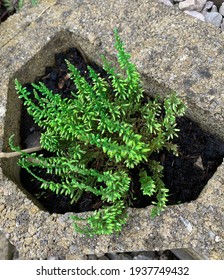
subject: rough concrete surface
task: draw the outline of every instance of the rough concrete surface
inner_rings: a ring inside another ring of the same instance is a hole
[[[13,132],[19,143],[20,103],[15,94],[14,85],[14,77],[18,78],[23,83],[33,81],[36,76],[43,74],[46,66],[54,65],[54,54],[75,46],[84,54],[87,60],[93,60],[101,66],[100,54],[104,54],[115,61],[113,30],[116,26],[120,35],[138,68],[142,76],[145,89],[149,94],[159,93],[163,96],[174,89],[188,105],[187,115],[202,127],[215,134],[224,141],[223,121],[224,117],[224,95],[223,91],[224,79],[224,38],[215,27],[190,17],[175,9],[170,9],[157,1],[133,0],[108,1],[102,0],[88,0],[66,1],[41,1],[37,7],[28,7],[10,18],[0,26],[1,41],[0,46],[0,59],[1,63],[0,74],[0,149],[8,151],[8,138]],[[22,189],[17,187],[19,181],[16,160],[2,160],[0,172],[0,227],[24,259],[43,259],[50,256],[63,256],[68,259],[82,259],[87,254],[97,254],[109,252],[156,250],[186,248],[200,258],[207,259],[224,259],[224,253],[224,204],[223,200],[224,180],[224,165],[222,164],[196,201],[170,207],[160,216],[154,219],[149,218],[149,207],[142,209],[129,209],[129,219],[121,234],[88,238],[74,233],[69,213],[62,215],[50,214],[37,206]],[[83,213],[79,216],[84,216],[89,213]]]
[[[6,238],[2,232],[0,232],[0,260],[7,260],[12,258],[13,250],[12,246]]]

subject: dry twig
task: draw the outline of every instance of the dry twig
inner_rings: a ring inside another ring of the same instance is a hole
[[[18,156],[22,155],[21,154],[21,152],[22,152],[29,153],[30,153],[42,150],[43,148],[39,146],[38,147],[34,147],[26,149],[20,150],[22,151],[20,152],[0,152],[0,158],[10,158]]]

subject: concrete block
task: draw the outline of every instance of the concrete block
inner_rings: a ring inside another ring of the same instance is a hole
[[[15,93],[14,79],[18,78],[22,83],[33,81],[35,77],[43,74],[46,66],[53,65],[55,53],[64,51],[70,47],[77,47],[88,61],[93,61],[99,65],[103,64],[100,58],[101,53],[115,62],[113,30],[116,26],[143,79],[145,91],[152,95],[158,93],[164,96],[174,89],[188,105],[187,115],[204,129],[224,140],[224,96],[223,92],[224,78],[223,72],[224,50],[224,38],[216,28],[155,1],[134,0],[124,1],[87,0],[77,1],[61,1],[42,1],[36,8],[27,8],[12,16],[0,26],[1,41],[0,46],[0,96],[1,100],[0,111],[0,149],[8,152],[8,137],[14,132],[18,144],[21,105]],[[224,204],[223,200],[224,186],[224,163],[220,166],[196,201],[168,207],[162,215],[152,220],[149,216],[150,206],[143,209],[129,209],[129,219],[123,230],[119,235],[87,237],[74,233],[69,213],[62,215],[48,213],[21,188],[19,180],[19,169],[16,164],[16,160],[2,160],[0,171],[0,226],[7,234],[11,243],[15,245],[23,259],[44,259],[50,256],[66,256],[70,259],[81,258],[85,255],[115,252],[150,251],[185,248],[203,259],[224,259]],[[21,214],[26,217],[23,223],[17,223]],[[80,217],[84,217],[88,213],[79,213]]]

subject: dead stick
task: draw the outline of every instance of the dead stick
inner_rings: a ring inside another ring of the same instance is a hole
[[[0,158],[10,158],[14,157],[22,155],[21,154],[21,152],[22,152],[29,153],[30,153],[42,150],[43,148],[39,146],[37,147],[36,147],[20,150],[22,151],[20,152],[0,152]]]

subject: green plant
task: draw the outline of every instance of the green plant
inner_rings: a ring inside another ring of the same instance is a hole
[[[21,9],[22,8],[24,4],[24,0],[0,0],[0,7],[1,5],[4,6],[7,10],[7,11],[11,13],[12,11]],[[30,1],[32,5],[36,5],[38,1],[39,0],[30,0]]]
[[[118,63],[121,69],[122,74],[117,72],[110,62],[103,56],[103,66],[109,77],[108,80],[103,78],[90,67],[87,68],[92,81],[90,85],[74,66],[70,62],[66,61],[70,73],[70,77],[75,83],[77,90],[73,95],[73,99],[64,98],[48,89],[43,83],[33,84],[35,103],[31,97],[31,93],[16,80],[16,90],[33,119],[43,130],[40,141],[41,147],[52,153],[53,156],[45,158],[42,154],[38,155],[34,153],[28,154],[13,145],[12,136],[9,141],[12,150],[20,152],[21,156],[18,163],[42,183],[41,188],[50,190],[58,194],[70,196],[72,204],[77,202],[84,192],[90,192],[100,197],[103,203],[102,209],[97,210],[84,219],[73,215],[75,229],[80,233],[93,234],[108,234],[121,231],[122,225],[126,223],[127,217],[126,209],[130,202],[130,170],[142,164],[139,174],[141,189],[144,195],[157,197],[150,215],[154,217],[164,210],[166,206],[168,191],[162,180],[163,174],[163,166],[155,160],[151,159],[151,155],[165,149],[177,155],[177,147],[171,141],[177,135],[176,118],[183,115],[185,111],[185,107],[182,101],[173,93],[165,99],[162,106],[158,98],[152,100],[144,98],[140,75],[130,59],[130,54],[126,52],[117,31],[115,29],[115,47],[117,51]],[[45,180],[33,171],[33,167],[45,169],[48,174],[54,174],[61,179],[57,182]]]

